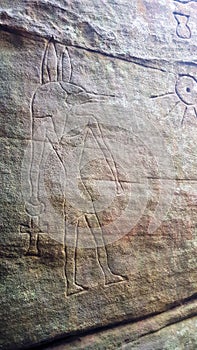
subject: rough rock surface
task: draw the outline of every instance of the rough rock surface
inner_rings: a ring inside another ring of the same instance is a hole
[[[132,335],[139,321],[165,315],[158,327],[141,332],[138,328],[136,337],[128,337],[126,343],[118,336],[119,328],[113,328],[115,345],[104,336],[97,348],[108,349],[121,347],[125,349],[178,349],[183,337],[186,349],[196,349],[195,310],[197,258],[197,74],[197,2],[193,0],[116,0],[70,1],[62,0],[0,1],[1,101],[0,107],[1,177],[1,237],[1,348],[5,350],[26,348],[56,339],[132,322],[129,331]],[[165,322],[169,308],[175,311],[172,321]]]
[[[128,350],[132,349],[139,350],[165,350],[196,349],[197,341],[196,336],[197,318],[192,316],[197,312],[196,303],[188,303],[163,313],[140,321],[104,330],[99,331],[96,333],[81,336],[77,336],[66,341],[62,340],[48,346],[43,346],[42,349],[51,350],[65,350],[78,349],[95,350],[93,349],[110,350],[120,349]]]

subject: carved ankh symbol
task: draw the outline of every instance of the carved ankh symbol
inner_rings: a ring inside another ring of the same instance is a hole
[[[33,217],[29,216],[29,221],[27,225],[20,225],[20,233],[24,234],[28,234],[30,238],[29,246],[26,255],[33,256],[39,256],[38,239],[40,234],[44,234],[48,235],[48,225],[45,225],[45,232],[41,231],[39,227],[39,218],[35,216]]]
[[[191,31],[188,24],[190,16],[188,15],[183,14],[175,12],[174,11],[174,16],[177,22],[177,26],[176,31],[177,36],[183,39],[190,39],[191,37]]]

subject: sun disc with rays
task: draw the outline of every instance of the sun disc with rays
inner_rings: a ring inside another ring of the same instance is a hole
[[[197,118],[197,79],[191,75],[187,74],[183,74],[178,76],[178,78],[175,84],[175,92],[165,93],[161,95],[157,96],[151,96],[151,98],[162,98],[171,95],[177,95],[178,99],[168,113],[168,116],[176,106],[181,102],[182,102],[185,107],[183,112],[183,116],[181,122],[182,126],[186,117],[187,116],[191,116],[195,118]]]
[[[182,125],[188,111],[190,115],[192,115],[197,118],[197,111],[196,107],[197,103],[197,81],[193,76],[187,75],[180,75],[179,78],[176,83],[175,88],[176,93],[179,98],[185,105],[184,114],[181,123]]]

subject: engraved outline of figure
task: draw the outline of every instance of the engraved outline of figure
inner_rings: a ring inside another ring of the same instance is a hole
[[[93,101],[102,101],[104,96],[96,96],[75,85],[70,82],[72,72],[72,68],[68,50],[65,46],[61,45],[61,54],[57,53],[57,45],[52,37],[47,44],[42,63],[41,84],[36,90],[33,96],[31,106],[32,129],[31,132],[31,166],[30,171],[31,197],[28,203],[26,203],[26,211],[30,216],[38,219],[43,209],[43,204],[38,196],[39,194],[39,186],[40,166],[44,158],[46,159],[52,150],[56,154],[65,171],[66,177],[66,171],[64,161],[62,160],[61,141],[65,136],[65,130],[67,117],[71,110],[73,101],[70,105],[68,100],[73,97],[86,102]],[[76,263],[75,259],[77,246],[76,246],[78,231],[79,220],[84,219],[92,234],[95,242],[98,260],[105,279],[105,285],[119,282],[124,280],[125,278],[112,272],[109,266],[107,252],[104,241],[102,229],[95,208],[93,208],[98,225],[97,236],[91,228],[91,224],[89,216],[85,214],[78,220],[73,235],[73,245],[67,247],[65,243],[65,275],[67,282],[67,295],[75,294],[81,292],[86,289],[76,283]],[[112,155],[102,136],[102,130],[96,118],[93,115],[84,126],[84,131],[90,130],[97,142],[106,160],[110,159],[109,167],[115,181],[117,193],[120,193],[123,189],[118,177],[116,166]],[[86,184],[81,180],[83,187],[91,200],[91,195]],[[64,216],[66,217],[65,208],[64,209]],[[95,127],[97,132],[95,135]],[[66,235],[66,229],[64,234]]]

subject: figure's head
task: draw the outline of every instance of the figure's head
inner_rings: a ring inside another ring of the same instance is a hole
[[[71,74],[72,69],[69,55],[68,50],[64,45],[56,44],[53,38],[47,43],[43,58],[41,68],[41,85],[37,89],[34,94],[32,102],[32,110],[33,116],[41,118],[49,116],[57,115],[64,111],[65,113],[68,108],[69,100],[73,100],[73,98],[69,98],[70,96],[82,94],[87,95],[83,89],[79,87],[74,85],[70,82]]]
[[[41,84],[34,95],[34,104],[38,105],[37,101],[39,98],[39,104],[46,107],[46,103],[55,110],[57,106],[56,102],[59,98],[60,105],[62,100],[66,100],[67,104],[79,104],[92,101],[98,101],[99,97],[86,91],[82,88],[71,82],[72,70],[70,55],[67,47],[63,46],[65,45],[55,43],[53,38],[49,40],[46,46],[41,66]],[[35,107],[34,109],[36,114]]]
[[[34,94],[32,102],[32,112],[34,117],[38,118],[42,118],[56,116],[61,113],[65,113],[68,108],[66,101],[67,99],[68,94],[67,93],[61,86],[58,82],[52,82],[39,86],[38,88]]]

